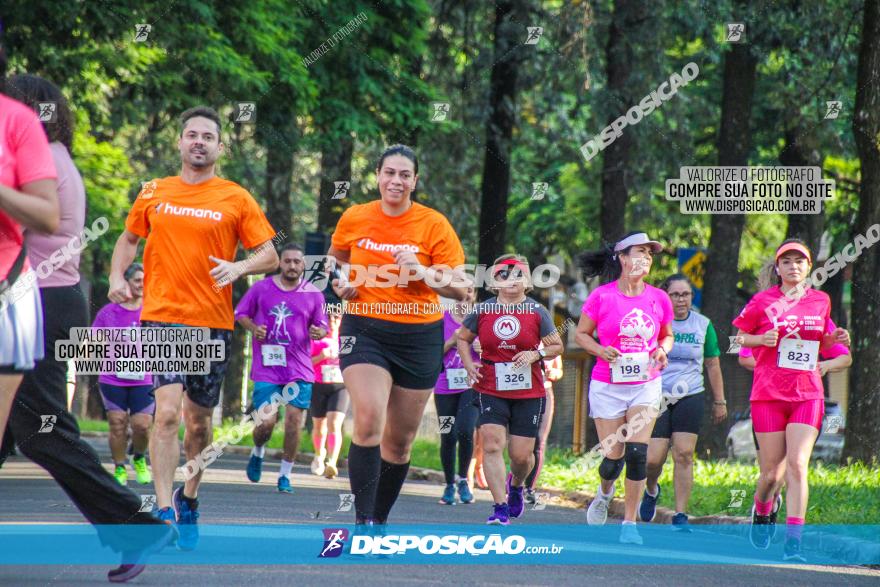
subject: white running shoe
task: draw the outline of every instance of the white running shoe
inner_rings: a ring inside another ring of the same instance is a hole
[[[319,476],[323,475],[325,467],[323,459],[319,456],[315,456],[312,461],[310,467],[312,474]]]
[[[643,545],[643,540],[638,532],[636,524],[622,524],[619,542],[623,544],[632,544]]]
[[[613,496],[613,489],[611,495],[607,496],[602,496],[601,487],[597,490],[597,494],[589,506],[586,513],[587,519],[587,523],[590,525],[603,525],[606,523],[608,514],[608,509]]]

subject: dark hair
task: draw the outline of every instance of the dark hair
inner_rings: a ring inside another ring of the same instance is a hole
[[[687,276],[681,273],[676,273],[666,278],[661,284],[660,288],[668,292],[670,286],[672,282],[677,281],[685,281],[692,291],[694,288],[693,284]]]
[[[144,266],[140,263],[133,263],[124,271],[124,278],[126,281],[132,278],[135,273],[144,271]]]
[[[789,243],[796,243],[802,245],[810,254],[809,260],[813,259],[813,252],[806,243],[806,242],[798,238],[791,238],[784,240],[780,245],[776,246],[776,250]],[[782,279],[776,268],[777,263],[774,250],[774,257],[772,263],[774,269],[773,282],[777,285],[782,285]]]
[[[212,121],[217,125],[218,141],[220,137],[222,128],[220,116],[213,108],[206,106],[196,106],[185,111],[180,115],[181,135],[183,135],[183,131],[188,121],[195,117],[203,117]]]
[[[286,251],[297,251],[305,253],[304,248],[300,245],[296,243],[291,242],[286,244],[281,248],[279,252],[279,257]]]
[[[615,254],[614,247],[616,243],[635,234],[638,234],[643,231],[633,231],[624,235],[612,243],[605,243],[599,250],[588,251],[581,254],[577,257],[577,263],[582,269],[586,277],[594,277],[599,276],[603,284],[618,279],[623,271],[620,263],[617,258],[617,254],[629,254],[631,246]]]
[[[38,112],[38,103],[55,103],[56,107],[54,122],[43,122],[42,125],[49,142],[60,142],[66,147],[68,151],[72,151],[73,128],[73,117],[67,101],[58,87],[49,81],[37,76],[28,74],[19,74],[6,79],[4,91],[9,97],[28,105]]]
[[[400,155],[409,159],[414,163],[414,171],[417,176],[419,169],[418,159],[414,151],[411,147],[401,144],[396,144],[387,148],[380,156],[378,160],[376,169],[380,171],[386,158],[396,155]]]

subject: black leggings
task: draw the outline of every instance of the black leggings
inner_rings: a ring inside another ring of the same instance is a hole
[[[26,373],[13,403],[9,424],[21,453],[48,471],[88,521],[97,525],[100,540],[118,551],[135,550],[140,546],[129,543],[130,535],[110,529],[107,525],[122,524],[162,524],[148,512],[141,512],[141,499],[137,494],[121,486],[103,467],[97,454],[88,443],[82,440],[76,420],[66,408],[66,362],[54,360],[54,341],[69,338],[70,328],[88,326],[88,306],[79,286],[73,286],[41,289],[44,317],[46,357],[37,363],[34,370]],[[55,416],[54,428],[48,433],[40,433],[44,414]],[[138,538],[148,542],[158,537],[138,534]]]
[[[456,444],[458,447],[458,474],[460,478],[466,478],[474,448],[473,437],[479,410],[473,403],[473,390],[467,389],[460,393],[440,394],[434,394],[435,404],[441,428],[440,441],[440,453],[446,484],[454,484],[455,476],[455,462]],[[444,425],[449,426],[449,422],[444,419],[449,417],[455,417],[454,422],[448,432]]]

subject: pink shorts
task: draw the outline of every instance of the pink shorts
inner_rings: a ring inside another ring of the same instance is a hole
[[[824,399],[813,399],[815,400],[792,401],[751,401],[751,415],[754,431],[757,433],[784,432],[788,424],[798,423],[812,426],[820,430],[824,413]]]

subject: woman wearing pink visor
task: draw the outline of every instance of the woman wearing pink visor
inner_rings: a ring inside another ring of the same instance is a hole
[[[587,277],[600,276],[605,283],[592,291],[584,304],[576,332],[576,343],[596,357],[589,387],[590,414],[594,419],[604,458],[598,468],[601,482],[597,492],[587,511],[587,524],[600,526],[606,522],[616,480],[626,467],[625,494],[625,511],[620,537],[622,543],[643,544],[636,527],[637,510],[646,482],[647,447],[660,406],[662,391],[660,371],[668,365],[667,353],[672,349],[674,339],[671,325],[674,316],[672,304],[666,292],[645,282],[651,268],[654,255],[662,250],[661,244],[648,238],[645,233],[638,232],[627,235],[612,247],[582,255],[579,261]]]
[[[810,273],[812,258],[809,250],[801,240],[789,239],[782,243],[775,253],[775,268],[778,284],[755,294],[734,322],[741,346],[754,349],[755,367],[750,401],[753,425],[758,440],[760,475],[755,494],[750,539],[757,548],[768,548],[775,529],[771,516],[774,492],[785,475],[788,488],[786,502],[787,528],[784,552],[786,560],[802,560],[800,539],[808,501],[807,468],[814,443],[818,435],[824,412],[824,396],[819,359],[820,351],[830,349],[836,344],[849,345],[849,334],[842,328],[830,329],[830,299],[827,294],[813,289],[804,283]]]

